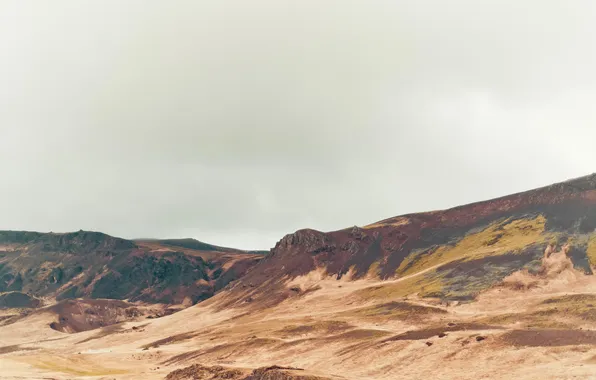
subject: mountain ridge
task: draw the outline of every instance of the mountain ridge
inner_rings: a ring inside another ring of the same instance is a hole
[[[171,304],[186,302],[192,304],[211,296],[218,290],[250,268],[261,257],[241,250],[218,247],[218,251],[201,251],[157,243],[151,244],[114,237],[103,233],[80,230],[76,232],[62,233],[44,233],[24,231],[0,231],[0,292],[14,291],[30,293],[38,297],[54,297],[58,300],[81,297],[123,299]]]
[[[440,280],[447,285],[425,293],[451,300],[469,300],[516,270],[525,268],[535,271],[539,266],[544,251],[553,240],[557,240],[557,248],[570,239],[575,241],[569,249],[570,258],[576,268],[590,275],[596,262],[596,247],[592,235],[596,229],[596,173],[555,184],[506,196],[441,210],[396,216],[362,227],[355,226],[329,232],[302,229],[283,237],[275,246],[267,257],[235,284],[231,284],[237,297],[231,297],[226,306],[241,305],[243,299],[260,300],[270,305],[275,298],[280,302],[292,295],[283,285],[284,279],[300,277],[317,270],[339,279],[347,275],[354,279],[376,276],[385,280],[405,276],[437,265],[427,276],[428,280],[413,288],[423,288]],[[461,265],[473,259],[478,263],[477,276],[458,272],[457,263]],[[254,287],[249,284],[261,284],[267,282],[266,286]],[[271,289],[276,289],[277,298],[271,296]],[[479,252],[496,251],[485,255]]]

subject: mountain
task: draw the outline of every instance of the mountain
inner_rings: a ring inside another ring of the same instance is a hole
[[[488,201],[471,204],[446,210],[398,216],[362,227],[354,227],[328,233],[307,229],[287,235],[277,243],[271,254],[235,285],[233,301],[242,301],[247,298],[269,304],[281,301],[292,294],[283,285],[286,279],[306,275],[314,271],[320,271],[339,280],[345,276],[355,280],[370,277],[386,280],[403,278],[419,273],[424,274],[395,290],[399,294],[417,293],[423,296],[436,297],[449,301],[468,301],[515,271],[526,269],[533,273],[539,270],[544,250],[551,243],[555,250],[566,245],[575,268],[591,276],[596,260],[596,174],[561,183]],[[271,296],[273,291],[277,298]]]
[[[0,314],[0,365],[6,378],[75,377],[134,379],[328,380],[333,379],[511,379],[592,378],[596,367],[596,196],[596,174],[538,189],[446,210],[403,215],[369,225],[326,232],[304,229],[284,236],[266,256],[232,252],[223,256],[246,258],[252,265],[231,281],[223,281],[215,295],[177,313],[155,319],[152,314],[165,309],[144,310],[121,300],[108,306],[103,299],[81,305],[65,300],[17,318]],[[200,257],[206,264],[223,254],[197,241],[125,241],[84,237],[64,240],[51,236],[48,251],[43,251],[38,235],[24,234],[3,239],[4,255],[19,253],[21,267],[45,252],[55,253],[52,269],[78,256],[100,257],[108,263],[82,267],[85,274],[92,268],[106,268],[83,290],[92,292],[107,272],[111,283],[128,277],[127,285],[135,295],[139,278],[111,268],[140,256],[151,262],[169,254],[178,257],[174,262]],[[147,293],[154,299],[189,290],[177,283],[172,288],[167,281],[138,292],[140,300]],[[23,278],[20,292],[26,292],[36,284],[50,294],[63,294],[39,278],[58,278],[35,272],[34,281]],[[11,302],[36,302],[20,293],[11,293]],[[117,323],[91,331],[92,323]],[[68,287],[78,284],[76,276],[69,278]],[[16,281],[14,273],[5,284],[7,288]],[[203,266],[199,260],[189,265],[200,270]],[[104,258],[123,256],[113,262]],[[210,281],[214,276],[204,269]]]
[[[173,241],[132,241],[114,237],[98,232],[81,231],[70,233],[46,233],[11,231],[0,231],[0,292],[21,292],[37,297],[55,298],[59,300],[78,298],[102,298],[170,304],[192,304],[210,297],[225,285],[241,276],[263,256],[243,251],[204,244],[200,247],[172,244]],[[180,241],[195,241],[189,239]]]

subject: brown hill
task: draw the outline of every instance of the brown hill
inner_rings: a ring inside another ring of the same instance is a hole
[[[327,233],[307,229],[285,236],[259,265],[235,284],[227,305],[245,303],[246,299],[271,304],[297,294],[280,285],[285,281],[318,270],[339,279],[347,275],[353,280],[371,276],[386,280],[402,278],[425,270],[424,279],[410,285],[410,289],[401,289],[406,293],[418,292],[426,296],[440,297],[445,300],[469,300],[482,291],[515,271],[525,268],[531,271],[537,271],[546,246],[551,243],[559,247],[568,243],[570,257],[575,267],[589,274],[596,263],[596,247],[593,233],[596,228],[596,174],[549,186],[488,201],[476,203],[447,210],[405,215],[388,219],[363,227],[355,227]]]
[[[596,176],[590,176],[549,187],[448,210],[401,216],[370,225],[326,233],[305,229],[284,237],[267,256],[240,278],[209,299],[177,313],[161,318],[122,323],[98,330],[64,334],[49,327],[64,310],[88,322],[76,304],[61,304],[59,313],[34,312],[1,329],[0,364],[5,378],[65,378],[87,377],[123,379],[352,379],[523,379],[592,378],[596,367],[596,276],[592,276],[595,254]],[[138,249],[156,256],[180,249],[156,241],[137,243]],[[184,248],[178,253],[208,261],[222,253]],[[104,315],[108,319],[125,314],[129,304],[123,303]]]
[[[28,293],[39,297],[55,297],[59,300],[77,298],[103,298],[172,304],[177,303],[193,304],[210,297],[225,285],[241,276],[263,256],[238,250],[219,247],[215,251],[199,250],[162,243],[155,241],[150,243],[130,241],[95,232],[82,231],[66,234],[7,231],[0,231],[0,292],[16,291]]]

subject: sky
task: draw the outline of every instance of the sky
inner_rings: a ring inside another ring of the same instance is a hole
[[[127,238],[193,237],[211,243],[248,249],[268,249],[286,234],[305,227],[326,231],[367,224],[404,213],[441,209],[525,190],[596,172],[596,2],[532,0],[291,1],[111,0],[0,0],[0,229],[50,231],[95,230]]]

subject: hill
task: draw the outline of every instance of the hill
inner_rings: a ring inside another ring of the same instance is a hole
[[[258,250],[251,250],[247,251],[238,249],[213,245],[191,238],[185,238],[183,239],[142,239],[134,240],[140,243],[158,243],[166,246],[183,248],[207,252],[221,252],[245,254],[258,254],[265,255],[270,251]]]
[[[446,210],[405,215],[388,219],[362,227],[354,227],[328,233],[307,229],[290,234],[279,241],[268,257],[234,285],[233,305],[248,298],[268,304],[281,301],[292,294],[282,285],[289,278],[294,278],[318,271],[339,280],[346,276],[354,280],[368,278],[387,280],[403,278],[419,273],[424,275],[398,288],[381,290],[403,295],[417,293],[422,296],[437,297],[447,301],[461,301],[472,300],[481,292],[516,271],[523,269],[535,272],[540,268],[542,255],[549,244],[560,250],[564,245],[575,268],[591,276],[596,260],[596,174],[526,192]]]
[[[91,318],[75,319],[76,324],[50,327],[64,310],[79,307],[70,303],[48,312],[33,312],[1,328],[0,364],[4,376],[38,378],[107,377],[117,379],[330,379],[479,379],[528,379],[591,378],[596,368],[596,260],[596,174],[534,190],[452,209],[399,216],[368,225],[327,232],[304,229],[283,237],[273,250],[236,281],[230,282],[212,297],[182,311],[153,320],[139,314],[132,322],[123,322],[97,330],[85,331]],[[158,241],[135,242],[139,250],[157,255],[175,249]],[[208,260],[222,253],[181,247],[179,254]],[[130,307],[124,302],[100,319],[118,322]],[[64,334],[57,327],[70,331],[79,333]]]
[[[136,242],[111,236],[97,232],[81,231],[70,233],[46,233],[11,231],[0,231],[0,292],[24,292],[39,297],[50,297],[58,300],[80,298],[102,298],[170,304],[181,303],[192,304],[210,297],[221,288],[242,275],[260,259],[262,255],[250,254],[240,250],[205,245],[199,250],[192,247],[184,247],[156,242],[150,243]]]

